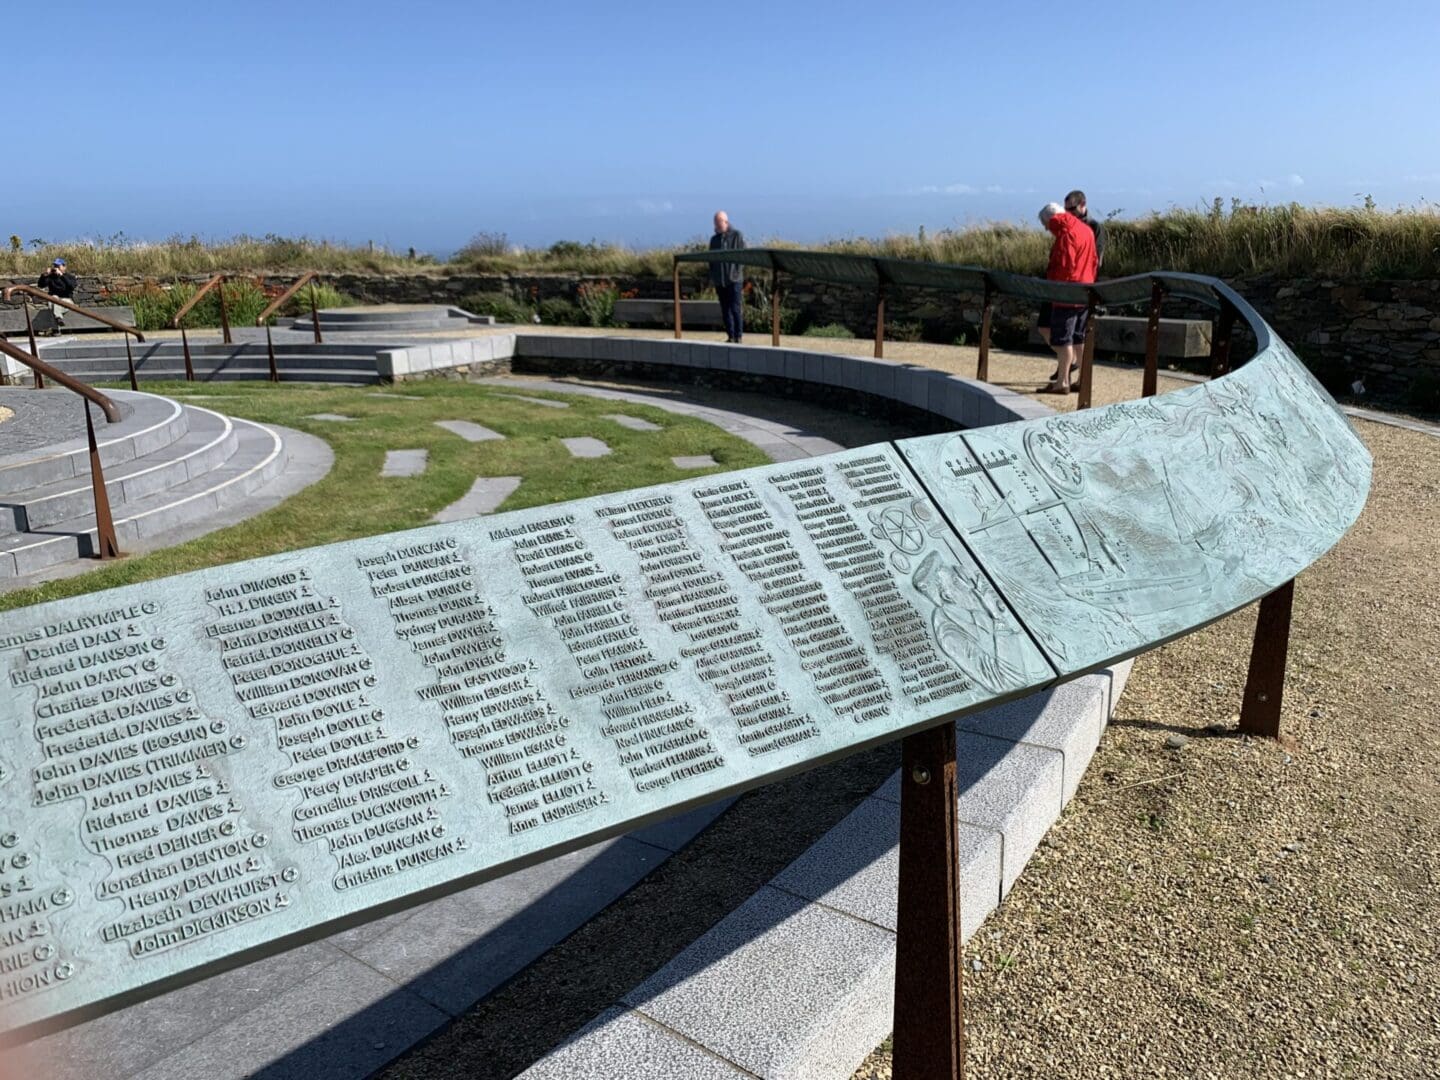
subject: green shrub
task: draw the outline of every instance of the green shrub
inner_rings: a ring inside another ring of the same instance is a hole
[[[541,324],[561,326],[579,326],[588,324],[588,318],[579,306],[567,299],[557,297],[541,301],[538,308]]]
[[[520,302],[503,292],[472,293],[461,298],[460,305],[463,309],[473,314],[493,316],[497,321],[504,323],[528,323],[532,321],[533,312],[529,306]]]
[[[743,311],[744,328],[751,333],[768,333],[772,332],[771,300],[769,292],[764,288],[747,283]],[[793,331],[799,312],[782,300],[779,323],[781,334],[788,334]]]
[[[885,333],[886,339],[898,342],[919,342],[923,340],[923,324],[918,321],[895,320],[886,324]]]
[[[352,306],[358,303],[355,299],[324,283],[317,282],[314,286],[314,304],[321,310]],[[289,301],[282,309],[283,314],[294,316],[308,316],[312,309],[312,296],[310,286],[306,286]]]
[[[589,325],[595,327],[614,326],[614,309],[619,296],[619,291],[613,283],[606,281],[582,282],[577,289],[577,302]]]
[[[117,296],[120,303],[132,307],[136,316],[136,326],[142,330],[155,330],[171,328],[175,314],[196,295],[197,286],[187,281],[168,286],[148,283],[140,288]],[[224,289],[228,319],[232,326],[254,325],[256,319],[272,300],[257,283],[248,279],[228,281],[219,288]],[[210,290],[186,316],[184,323],[186,328],[212,328],[221,326],[219,295],[216,290]]]
[[[808,327],[804,332],[803,336],[830,339],[855,339],[855,334],[842,324],[833,323]]]

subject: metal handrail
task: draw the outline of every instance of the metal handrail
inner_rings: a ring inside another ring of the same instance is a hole
[[[89,405],[93,403],[100,407],[107,423],[117,423],[121,418],[118,408],[111,398],[89,385],[0,339],[0,353],[11,357],[35,371],[38,384],[44,375],[56,383],[80,395],[84,403],[93,501],[95,511],[97,542],[96,556],[103,560],[121,556],[116,535],[97,442]]]
[[[132,390],[138,391],[138,384],[130,341],[132,334],[140,343],[145,341],[143,333],[135,326],[121,323],[106,316],[93,309],[84,308],[66,299],[48,294],[34,286],[22,285],[10,285],[0,292],[0,299],[10,302],[13,294],[18,292],[27,297],[34,296],[46,303],[56,305],[85,316],[123,333],[127,352],[127,365],[130,385]],[[32,356],[39,356],[29,309],[29,302],[27,298],[24,302],[25,315]],[[36,387],[44,390],[44,381],[37,370]]]
[[[290,299],[308,282],[311,286],[312,325],[315,344],[323,344],[323,339],[321,331],[314,283],[320,276],[317,272],[311,271],[304,274],[258,315],[256,319],[256,326],[264,326],[266,332],[270,382],[280,382],[270,326],[266,320]]]
[[[222,334],[222,339],[225,344],[232,344],[232,336],[223,286],[228,280],[228,275],[221,273],[214,276],[201,286],[194,296],[179,309],[172,320],[172,325],[181,331],[186,378],[186,382],[194,382],[194,375],[192,361],[186,329],[182,324],[184,318],[209,291],[218,288]]]

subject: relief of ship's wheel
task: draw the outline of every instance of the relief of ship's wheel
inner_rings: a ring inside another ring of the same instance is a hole
[[[877,515],[872,515],[876,535],[888,540],[900,551],[910,555],[917,554],[923,549],[925,541],[925,533],[919,524],[903,510],[896,508],[890,508]]]

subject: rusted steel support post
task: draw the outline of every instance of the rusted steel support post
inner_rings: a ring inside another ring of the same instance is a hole
[[[267,349],[269,368],[269,381],[277,384],[280,380],[275,353],[273,345],[273,340],[270,326],[266,323]]]
[[[1154,396],[1158,391],[1159,331],[1164,287],[1156,280],[1152,285],[1151,296],[1147,322],[1145,363],[1142,386],[1142,397]]]
[[[884,352],[885,317],[885,305],[886,301],[885,288],[882,283],[878,289],[874,354],[874,358],[883,358]]]
[[[315,344],[323,344],[323,339],[320,324],[318,309],[318,304],[316,288],[313,279],[310,285],[310,295],[312,306],[312,324],[314,340]]]
[[[121,556],[114,528],[113,519],[103,476],[102,466],[90,410],[89,400],[83,402],[87,424],[87,434],[93,501],[95,513],[97,542],[95,556],[100,559],[109,559]]]
[[[896,1080],[961,1080],[964,1073],[962,969],[955,728],[951,721],[906,737],[902,744],[901,803],[895,994],[893,1025],[893,1074]]]
[[[680,270],[678,259],[674,264],[673,273],[673,311],[674,337],[678,340],[682,338],[682,316]]]
[[[989,376],[988,367],[992,322],[994,289],[987,284],[985,288],[980,329],[976,378],[981,381],[988,381]]]
[[[220,313],[222,328],[222,339],[224,344],[232,344],[232,338],[225,292],[226,279],[217,286],[217,291],[219,298]]]
[[[1098,294],[1091,290],[1089,296],[1085,332],[1080,369],[1080,384],[1076,409],[1086,409],[1092,406],[1093,376],[1093,367],[1096,341],[1098,334],[1096,323],[1096,311],[1098,304]]]
[[[38,357],[38,348],[28,299],[22,299],[24,308],[27,332],[30,348],[31,357]],[[33,373],[35,389],[45,389],[44,376],[36,369]]]
[[[1239,730],[1245,733],[1285,741],[1280,729],[1280,724],[1294,593],[1293,578],[1261,599],[1241,709]]]
[[[131,391],[138,391],[138,382],[135,368],[131,343],[129,335],[124,335],[125,344],[127,353],[127,366]]]
[[[194,374],[191,353],[185,328],[181,326],[182,342],[182,346],[185,370],[185,377],[187,382],[194,382]]]
[[[779,283],[779,270],[771,269],[771,314],[772,346],[778,347],[780,343],[781,323],[781,293]]]
[[[1230,348],[1236,314],[1234,307],[1222,299],[1219,314],[1217,318],[1211,344],[1211,359],[1210,374],[1212,378],[1217,378],[1228,373],[1230,369]]]

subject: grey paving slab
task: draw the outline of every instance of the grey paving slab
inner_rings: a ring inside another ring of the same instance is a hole
[[[343,957],[312,978],[269,999],[255,1009],[134,1074],[137,1080],[224,1080],[261,1075],[304,1078],[308,1080],[352,1080],[369,1074],[449,1020],[446,1014],[355,959]]]
[[[518,394],[507,393],[502,396],[540,406],[558,409],[570,409],[570,403],[564,401]]]
[[[505,439],[504,435],[480,424],[465,420],[444,420],[435,422],[436,426],[448,431],[472,443],[478,442]]]
[[[780,889],[892,930],[896,930],[900,817],[898,804],[883,799],[868,798],[776,877],[771,884]],[[963,823],[959,827],[962,930],[967,939],[1000,901],[1002,838],[999,832]]]
[[[463,1012],[619,897],[671,853],[625,836],[554,859],[431,903],[391,931],[354,949],[354,957],[452,1016]]]
[[[720,464],[709,453],[700,455],[686,455],[672,456],[671,460],[676,467],[683,469],[698,469],[714,467]]]
[[[596,458],[608,455],[612,452],[610,447],[600,439],[588,436],[564,438],[561,441],[572,456],[578,458]]]
[[[893,978],[893,934],[879,927],[814,905],[767,885],[624,999],[624,1003],[755,1075],[767,1078],[846,1074],[878,1040],[871,1036],[872,1023],[832,1025],[836,1013],[870,1012],[870,990]],[[850,988],[842,1000],[836,1001],[835,988]]]
[[[413,401],[426,400],[422,395],[412,395],[381,391],[374,391],[369,396],[401,400],[408,400]]]
[[[381,472],[381,477],[413,477],[423,473],[428,463],[428,449],[396,450],[387,450]]]
[[[612,1007],[567,1042],[520,1075],[520,1080],[616,1080],[623,1077],[665,1077],[677,1080],[738,1080],[750,1076],[700,1047],[679,1037],[635,1012]]]
[[[500,477],[478,477],[464,496],[435,514],[431,521],[442,523],[493,513],[520,485],[522,478],[517,476]]]
[[[307,415],[306,418],[309,419],[327,422],[353,422],[357,418],[328,412]]]
[[[644,419],[623,414],[605,414],[605,418],[631,430],[648,432],[663,430],[661,426]]]

